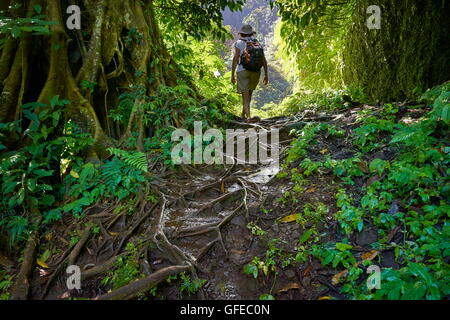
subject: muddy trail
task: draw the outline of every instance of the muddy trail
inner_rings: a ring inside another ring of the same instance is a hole
[[[134,200],[125,205],[118,202],[99,203],[87,209],[82,219],[68,217],[41,238],[40,251],[49,250],[56,253],[32,272],[31,299],[66,299],[70,298],[111,299],[137,298],[158,299],[257,299],[263,294],[270,294],[279,299],[317,299],[330,296],[344,298],[330,280],[337,271],[322,266],[311,258],[303,263],[291,263],[298,250],[299,238],[314,224],[323,235],[322,241],[336,240],[337,224],[333,216],[337,210],[335,196],[339,183],[333,175],[311,175],[294,203],[282,201],[283,195],[293,187],[292,181],[278,177],[279,168],[272,163],[261,165],[182,166],[176,171],[168,171],[159,163],[153,163],[153,171],[158,172]],[[295,117],[281,117],[263,120],[255,124],[247,124],[237,121],[232,122],[236,128],[265,130],[280,129],[280,164],[282,165],[294,137],[290,135],[291,130],[301,128],[310,122],[327,122],[349,132],[359,109],[331,114],[313,114],[306,112]],[[353,155],[351,144],[345,139],[337,140],[324,134],[317,137],[317,143],[307,150],[309,157],[318,159],[329,153],[333,158],[342,159]],[[314,205],[319,201],[328,206],[327,212],[317,221],[309,216],[303,224],[295,223],[285,217],[300,212],[307,204]],[[81,289],[67,290],[66,265],[78,265],[81,270]],[[196,293],[180,292],[180,273],[189,274],[191,281],[202,281],[203,286]],[[369,244],[374,231],[369,228],[358,237],[354,249],[362,254],[370,254]],[[255,257],[266,262],[266,269],[256,277],[242,271]],[[114,279],[117,269],[130,277],[130,282],[121,286],[108,280]],[[389,157],[389,150],[385,150],[384,156]]]

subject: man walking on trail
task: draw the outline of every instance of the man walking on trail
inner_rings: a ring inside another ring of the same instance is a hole
[[[250,110],[250,105],[253,92],[256,88],[259,82],[261,73],[261,68],[264,67],[264,84],[267,85],[269,80],[267,63],[262,46],[259,43],[253,36],[255,33],[250,25],[244,25],[239,32],[240,39],[235,44],[235,51],[232,66],[232,83],[235,84],[237,78],[237,89],[238,93],[242,94],[243,100],[243,110],[242,117],[246,119],[246,123],[251,121]],[[237,76],[235,72],[237,66]]]

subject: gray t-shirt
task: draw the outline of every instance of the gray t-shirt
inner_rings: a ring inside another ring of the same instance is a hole
[[[246,40],[247,41],[253,40],[255,39],[251,36],[249,37],[242,37],[235,43],[235,47],[239,49],[240,49],[240,54],[242,55],[247,45]],[[239,64],[237,68],[237,72],[240,72],[245,70],[243,66],[242,66],[239,61]],[[246,41],[244,41],[240,39],[245,39]]]

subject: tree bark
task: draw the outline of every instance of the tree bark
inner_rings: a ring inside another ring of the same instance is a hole
[[[66,118],[75,122],[86,132],[90,132],[96,141],[88,152],[88,160],[107,157],[106,147],[128,140],[134,130],[138,132],[136,148],[143,151],[144,127],[143,120],[145,97],[155,94],[161,85],[174,86],[176,82],[176,66],[163,43],[155,16],[152,0],[142,1],[131,0],[113,1],[82,0],[74,3],[83,8],[82,20],[83,32],[66,29],[66,2],[50,0],[29,0],[23,4],[29,16],[33,15],[35,5],[40,4],[49,20],[58,23],[50,26],[50,36],[36,36],[26,35],[19,39],[9,38],[0,53],[0,121],[5,122],[16,120],[21,117],[20,108],[25,103],[37,101],[47,104],[53,96],[57,95],[71,102],[66,107]],[[144,89],[142,96],[136,98],[130,117],[126,120],[125,125],[119,125],[118,130],[114,130],[108,115],[110,111],[118,105],[118,98],[122,93],[129,92],[132,85]],[[43,84],[36,83],[36,73],[46,76]],[[40,62],[30,52],[42,52]],[[86,89],[86,84],[90,85],[89,90]]]
[[[417,94],[417,89],[425,89],[444,82],[450,79],[450,43],[447,38],[450,33],[450,20],[447,15],[450,10],[450,1],[420,0],[400,0],[396,1],[384,0],[374,3],[368,0],[357,1],[356,11],[353,16],[344,51],[344,58],[345,66],[343,75],[346,84],[365,89],[365,93],[374,102],[399,101],[414,98]],[[381,10],[381,29],[368,29],[366,20],[371,16],[366,12],[369,5],[377,4]]]

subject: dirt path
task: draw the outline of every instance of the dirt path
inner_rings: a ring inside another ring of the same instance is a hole
[[[298,209],[287,207],[274,200],[293,187],[288,180],[274,179],[280,168],[272,163],[261,165],[183,166],[177,171],[160,172],[148,187],[154,191],[140,194],[136,201],[124,207],[117,202],[98,204],[87,209],[82,220],[67,217],[54,232],[44,235],[48,242],[42,246],[61,252],[50,258],[47,268],[38,268],[34,271],[31,294],[32,299],[57,299],[74,297],[91,298],[130,298],[152,286],[158,285],[157,298],[176,299],[188,297],[192,299],[258,299],[261,294],[277,294],[277,299],[315,299],[331,290],[338,292],[319,274],[311,274],[320,268],[311,261],[299,267],[287,266],[281,269],[275,266],[282,258],[295,253],[295,246],[303,231],[297,223],[279,224],[276,220]],[[293,138],[289,134],[291,129],[302,128],[307,122],[332,120],[334,115],[320,115],[313,118],[297,117],[281,117],[263,120],[256,124],[232,123],[236,128],[264,130],[279,129],[280,164]],[[142,279],[117,290],[104,280],[112,277],[111,272],[119,261],[127,276],[129,260],[123,260],[129,252],[126,244],[131,242],[140,244],[135,258],[139,261],[137,277]],[[190,272],[192,279],[206,279],[204,286],[194,295],[179,294],[179,286],[165,281],[168,276],[177,274],[183,271]],[[243,272],[243,267],[256,257],[277,260],[272,269],[256,278]],[[66,265],[75,263],[80,266],[82,273],[82,290],[67,290],[64,269]],[[333,203],[334,188],[329,181],[322,181],[311,179],[310,183],[320,190],[321,201]],[[299,201],[308,202],[315,197],[305,192]],[[155,195],[155,190],[159,200],[152,205],[149,194]],[[69,243],[70,236],[75,234],[79,240],[73,244]]]
[[[164,212],[164,230],[170,241],[198,263],[199,277],[207,280],[201,294],[205,299],[256,299],[264,284],[242,273],[243,266],[265,250],[263,244],[247,229],[247,224],[258,217],[258,210],[264,200],[272,191],[269,184],[279,171],[278,165],[270,164],[263,165],[236,165],[223,168],[213,167],[204,167],[200,168],[184,167],[181,174],[177,173],[166,181],[167,198],[172,200]],[[276,125],[283,126],[292,119],[278,119],[278,121],[272,120],[250,125],[235,123],[239,127],[246,129],[250,127],[268,131]],[[173,288],[168,288],[164,295],[175,298],[177,293]],[[282,149],[287,146],[282,144]]]
[[[294,298],[292,289],[298,289],[302,276],[299,268],[287,268],[279,271],[275,278],[272,274],[255,278],[243,272],[243,267],[256,257],[264,257],[267,253],[269,239],[279,239],[286,247],[286,253],[293,253],[293,245],[298,241],[301,231],[297,224],[280,225],[275,222],[286,212],[273,200],[292,187],[284,181],[278,182],[274,179],[279,170],[278,165],[238,165],[226,168],[208,167],[196,168],[184,167],[182,171],[170,177],[165,183],[166,197],[171,200],[164,212],[163,229],[169,240],[197,263],[198,277],[207,280],[198,297],[202,299],[257,299],[262,294],[279,292],[287,298]],[[289,135],[289,130],[305,124],[301,117],[281,117],[261,121],[255,124],[234,123],[244,129],[252,127],[258,130],[269,130],[276,128],[280,130],[280,153],[282,159],[292,139]],[[302,296],[296,293],[296,298],[315,298],[323,294],[323,290],[318,290],[306,283]],[[174,299],[179,298],[177,288],[166,286],[161,295]],[[256,226],[265,233],[264,238],[255,231],[251,232],[252,226]],[[331,117],[322,115],[318,120],[326,120]],[[154,260],[159,262],[160,257],[155,256]],[[166,267],[163,263],[160,268]]]

